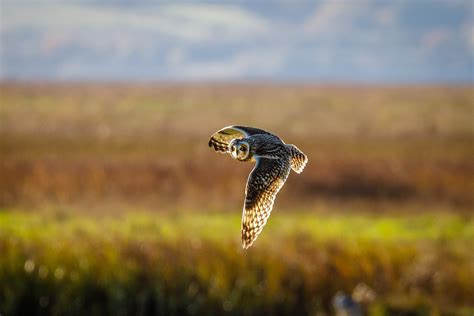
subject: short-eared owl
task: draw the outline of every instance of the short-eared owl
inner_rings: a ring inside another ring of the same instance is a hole
[[[286,181],[291,169],[298,173],[302,172],[308,160],[306,155],[294,145],[286,144],[277,136],[258,128],[239,126],[229,126],[218,131],[212,135],[209,141],[209,147],[220,153],[230,153],[231,157],[239,161],[256,161],[256,165],[248,177],[245,193],[246,195],[243,210],[241,232],[243,249],[249,248],[258,236],[266,223],[272,209],[276,195]]]

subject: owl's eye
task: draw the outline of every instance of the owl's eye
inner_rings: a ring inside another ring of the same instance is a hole
[[[236,148],[233,144],[233,146],[231,146],[231,150],[233,153],[236,149]]]
[[[245,152],[247,149],[247,147],[243,145],[241,146],[240,147],[240,151],[241,151]]]

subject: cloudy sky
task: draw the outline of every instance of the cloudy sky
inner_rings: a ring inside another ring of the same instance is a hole
[[[277,1],[195,2],[172,1],[168,2],[134,1],[0,0],[1,8],[0,79],[108,80],[271,80],[341,82],[473,82],[474,38],[473,0],[390,0]]]

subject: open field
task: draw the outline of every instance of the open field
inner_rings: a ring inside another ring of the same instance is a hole
[[[3,211],[0,215],[0,246],[2,253],[0,260],[0,309],[7,314],[66,314],[70,315],[131,314],[233,314],[237,315],[286,314],[311,315],[331,312],[330,302],[335,293],[342,290],[350,293],[362,281],[373,289],[377,296],[369,308],[373,316],[409,312],[421,315],[444,313],[471,315],[474,310],[471,299],[474,294],[474,257],[471,250],[474,239],[474,221],[470,219],[444,214],[398,217],[358,215],[274,214],[265,232],[250,251],[241,251],[239,243],[240,216],[205,213],[190,213],[167,215],[131,212],[115,217],[72,215],[59,212],[40,213]]]
[[[216,155],[206,146],[209,135],[224,126],[238,123],[263,127],[280,135],[289,143],[295,143],[311,158],[303,176],[293,176],[281,194],[280,203],[310,207],[315,199],[418,200],[450,205],[453,210],[470,210],[474,201],[474,155],[472,114],[474,110],[474,95],[472,87],[363,87],[239,85],[159,85],[3,84],[1,90],[2,175],[0,205],[9,206],[24,202],[35,205],[46,202],[72,203],[90,201],[94,204],[103,200],[126,200],[133,204],[148,201],[163,208],[191,207],[196,204],[222,209],[242,201],[242,187],[251,168],[250,164],[237,164],[227,157]]]
[[[0,314],[11,315],[191,314],[280,315],[332,315],[331,299],[337,291],[351,292],[358,284],[368,284],[378,297],[368,307],[371,315],[473,315],[474,258],[471,251],[474,240],[474,91],[473,87],[425,86],[339,86],[240,84],[50,84],[0,83],[0,136]],[[253,164],[241,164],[206,147],[209,135],[228,124],[254,125],[274,132],[309,155],[309,163],[301,175],[291,174],[275,203],[275,209],[261,236],[249,251],[239,249],[239,229],[245,182]]]

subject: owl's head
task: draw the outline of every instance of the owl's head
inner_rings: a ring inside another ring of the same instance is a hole
[[[246,140],[236,139],[235,139],[230,142],[229,146],[229,150],[232,158],[241,161],[247,161],[251,159],[252,157],[250,144]]]

